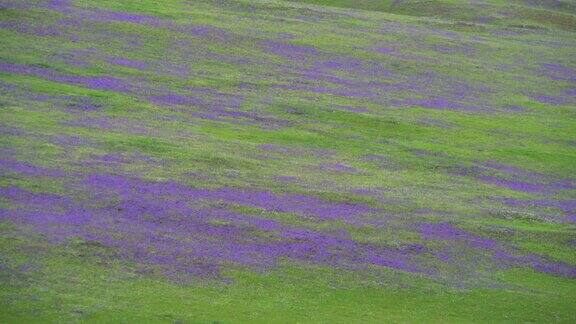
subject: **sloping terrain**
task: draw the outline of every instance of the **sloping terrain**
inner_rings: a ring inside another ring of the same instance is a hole
[[[263,0],[0,0],[0,302],[0,322],[314,322],[481,322],[576,322],[576,3],[572,1],[425,1],[319,0],[291,1]]]

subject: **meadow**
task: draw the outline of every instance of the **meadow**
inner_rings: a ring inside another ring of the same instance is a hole
[[[93,322],[260,323],[449,322],[576,322],[576,2],[571,0],[445,0],[439,1],[305,0],[0,0],[0,323]]]

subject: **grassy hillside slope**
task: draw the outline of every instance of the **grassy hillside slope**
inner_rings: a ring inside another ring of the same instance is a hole
[[[576,18],[574,1],[441,1],[117,0],[0,0],[0,318],[0,322],[367,322],[575,322],[576,303]]]

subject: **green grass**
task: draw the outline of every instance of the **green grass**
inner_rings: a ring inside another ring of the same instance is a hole
[[[227,284],[215,282],[210,284],[192,282],[182,286],[172,284],[161,278],[149,278],[138,274],[129,266],[94,257],[94,253],[102,254],[101,248],[72,242],[53,249],[40,239],[13,234],[10,227],[3,225],[1,245],[4,252],[1,295],[6,306],[0,312],[0,316],[6,321],[47,322],[76,321],[102,322],[133,321],[175,322],[329,322],[386,321],[437,322],[484,322],[549,321],[570,323],[575,320],[573,313],[576,283],[571,280],[552,277],[524,270],[501,271],[502,287],[491,289],[461,289],[444,287],[421,277],[389,272],[389,281],[377,283],[378,272],[365,275],[319,267],[303,267],[285,262],[279,269],[264,273],[257,273],[231,270],[224,275],[234,282]],[[31,270],[18,271],[29,259],[33,255]]]
[[[135,264],[110,247],[76,237],[60,243],[23,220],[9,218],[16,206],[10,198],[0,196],[0,322],[318,322],[576,322],[576,280],[535,271],[530,266],[501,269],[488,253],[453,241],[425,240],[418,231],[419,223],[448,222],[473,234],[492,240],[521,255],[533,254],[574,267],[575,226],[559,208],[508,206],[501,199],[564,201],[575,199],[575,189],[540,193],[524,192],[481,181],[475,172],[488,172],[487,161],[523,169],[527,176],[498,174],[517,181],[573,181],[576,168],[576,117],[571,81],[548,78],[542,64],[562,64],[573,79],[576,53],[575,1],[561,1],[554,7],[547,2],[499,1],[255,0],[200,1],[118,0],[76,0],[74,14],[45,9],[35,0],[31,9],[0,9],[0,19],[31,27],[54,27],[63,34],[40,36],[31,31],[0,27],[0,62],[29,65],[69,76],[106,76],[120,78],[136,87],[131,93],[92,89],[81,83],[55,81],[45,77],[0,71],[0,157],[65,172],[63,178],[38,177],[1,170],[0,189],[15,187],[31,192],[56,194],[79,200],[90,200],[83,178],[99,172],[156,181],[172,181],[198,188],[230,187],[311,196],[334,202],[362,203],[381,211],[366,218],[381,223],[382,227],[349,224],[342,220],[320,220],[242,205],[226,206],[233,212],[321,233],[346,232],[356,242],[398,248],[420,243],[436,252],[448,247],[462,252],[457,262],[443,263],[429,253],[417,259],[438,274],[411,274],[382,267],[356,271],[280,259],[277,268],[251,269],[232,264],[222,266],[223,279],[170,278],[158,267]],[[376,89],[372,97],[326,93],[312,87],[349,90],[355,87],[306,78],[303,73],[331,60],[353,63],[321,73]],[[419,97],[437,96],[480,106],[478,112],[396,105],[395,100]],[[265,51],[263,42],[269,40],[316,48],[318,57],[291,61]],[[94,21],[103,10],[143,14],[162,18],[167,27],[117,21]],[[154,105],[148,98],[165,92],[198,97],[214,105]],[[198,117],[198,112],[213,112],[221,107],[259,117],[210,119]],[[109,59],[120,57],[148,63],[144,71],[109,63]],[[340,163],[357,169],[351,173],[322,169],[323,165]],[[90,111],[66,104],[84,100],[100,107]],[[565,104],[539,102],[538,94],[565,99]],[[208,35],[195,35],[191,27],[209,26]],[[365,112],[346,112],[336,106],[363,107]],[[120,157],[126,161],[107,164],[99,157]],[[61,137],[80,139],[75,146],[58,141]],[[239,106],[225,107],[230,97],[241,98]],[[288,90],[277,86],[297,85],[313,89]],[[274,232],[255,231],[255,235],[274,238]],[[282,147],[278,152],[262,149],[265,144]],[[230,222],[214,220],[214,226],[236,226]],[[84,14],[85,21],[64,24]],[[366,65],[381,64],[382,72]],[[292,182],[279,181],[281,176],[293,178]],[[516,112],[507,109],[511,106],[522,107]],[[455,175],[464,169],[471,174]]]

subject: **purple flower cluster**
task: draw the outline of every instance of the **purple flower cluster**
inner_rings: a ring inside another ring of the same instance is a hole
[[[133,86],[129,83],[114,77],[106,76],[97,76],[91,77],[75,75],[66,75],[47,68],[10,63],[4,62],[0,62],[0,71],[16,74],[31,75],[57,82],[66,83],[74,85],[78,84],[91,89],[100,90],[105,90],[119,92],[130,92]]]
[[[230,188],[214,189],[198,189],[171,182],[156,183],[110,175],[92,175],[74,188],[88,194],[90,199],[76,200],[58,195],[29,192],[15,187],[0,188],[0,195],[10,201],[16,208],[1,211],[1,217],[33,225],[50,238],[59,241],[75,237],[116,248],[119,254],[146,267],[157,267],[169,273],[218,277],[219,268],[228,265],[247,266],[256,269],[272,267],[281,259],[355,269],[361,269],[371,266],[383,266],[405,271],[423,271],[411,259],[422,251],[412,249],[404,250],[357,242],[351,239],[346,232],[327,233],[311,229],[285,225],[276,220],[238,213],[226,206],[235,205],[248,206],[275,213],[293,213],[321,221],[331,219],[352,220],[375,210],[367,206],[327,201],[305,195],[279,195],[274,193]],[[9,162],[3,166],[35,175],[41,171]]]
[[[495,240],[483,238],[465,231],[454,226],[449,223],[433,223],[431,224],[421,224],[420,229],[422,237],[427,240],[434,240],[453,243],[458,243],[466,245],[472,248],[485,251],[489,253],[494,261],[501,267],[530,267],[538,271],[560,276],[572,278],[576,278],[576,266],[562,262],[558,262],[533,254],[517,254],[507,249],[500,243]],[[447,248],[437,254],[438,257],[448,262],[457,257],[453,249]]]

